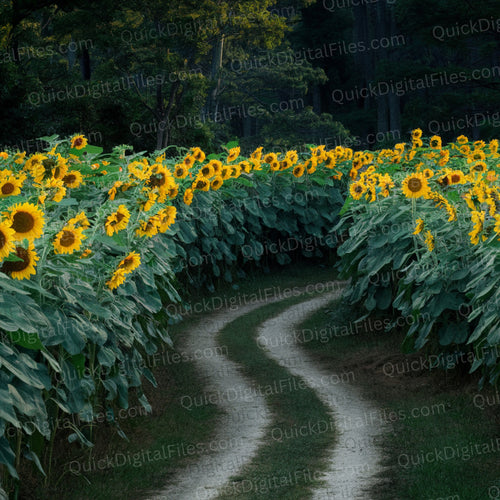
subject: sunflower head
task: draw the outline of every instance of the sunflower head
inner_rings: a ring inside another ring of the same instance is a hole
[[[412,130],[411,134],[412,138],[412,140],[419,139],[422,137],[422,130],[419,128]]]
[[[176,164],[174,168],[174,177],[181,179],[184,179],[188,174],[189,169],[188,168],[185,164]]]
[[[8,256],[15,248],[14,237],[15,231],[5,222],[0,222],[0,262],[4,258]]]
[[[237,159],[240,154],[240,147],[235,147],[230,149],[228,154],[227,161],[229,163]]]
[[[71,148],[76,149],[83,149],[87,144],[88,143],[86,138],[82,135],[77,135],[72,137],[71,142]]]
[[[214,178],[211,182],[210,186],[213,191],[217,191],[222,185],[223,184],[223,180],[221,176],[218,175],[214,177]]]
[[[429,145],[432,149],[441,149],[442,145],[442,140],[440,136],[435,135],[430,138]]]
[[[15,254],[19,260],[11,261],[7,261],[3,263],[0,269],[3,272],[10,275],[14,279],[20,280],[29,278],[31,275],[36,273],[35,268],[36,262],[39,258],[35,251],[33,243],[31,243],[27,249],[17,245],[14,250]]]
[[[360,199],[362,195],[366,192],[367,188],[367,187],[363,182],[359,181],[358,182],[354,182],[350,184],[349,191],[353,199],[358,200]]]
[[[193,190],[188,188],[185,192],[183,198],[184,203],[187,205],[191,205],[193,198]]]
[[[83,179],[82,175],[79,171],[75,170],[71,171],[68,171],[62,178],[65,187],[72,188],[76,188],[81,184]]]
[[[39,237],[43,234],[44,218],[44,214],[37,206],[30,203],[24,203],[22,204],[17,204],[9,208],[10,212],[9,216],[11,223],[11,228],[15,231],[14,238],[17,240],[21,240],[25,238],[31,241]]]
[[[305,168],[304,164],[297,164],[293,169],[293,175],[297,178],[299,178],[303,176],[305,169]]]
[[[77,228],[66,226],[57,234],[53,243],[55,254],[70,254],[74,252],[79,250],[85,235],[83,235],[83,228]]]
[[[424,196],[428,194],[430,190],[427,181],[427,179],[423,173],[412,173],[406,177],[403,181],[402,185],[402,189],[404,194],[407,198],[418,198]]]
[[[120,263],[118,266],[118,269],[123,269],[125,274],[129,273],[136,269],[141,263],[140,259],[140,255],[136,252],[130,252]]]

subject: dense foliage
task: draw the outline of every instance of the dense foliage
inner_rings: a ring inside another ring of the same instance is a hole
[[[343,218],[335,230],[347,230],[350,237],[338,248],[341,274],[353,278],[346,297],[352,302],[362,302],[368,311],[392,308],[405,320],[395,320],[395,326],[409,325],[405,344],[409,350],[426,347],[428,352],[436,355],[437,363],[448,369],[459,364],[469,365],[473,371],[483,367],[483,380],[496,384],[500,376],[499,327],[498,311],[500,270],[498,256],[500,228],[500,202],[498,141],[470,143],[464,135],[443,148],[440,137],[430,137],[430,148],[422,148],[421,129],[413,133],[413,148],[401,143],[393,150],[383,150],[368,159],[374,163],[364,171],[355,168],[351,173],[350,196],[343,210]],[[367,162],[360,152],[360,165]]]

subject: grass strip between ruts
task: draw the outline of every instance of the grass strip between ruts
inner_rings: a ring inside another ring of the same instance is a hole
[[[232,322],[220,331],[219,343],[228,347],[230,359],[241,365],[242,373],[253,381],[253,387],[258,388],[265,396],[272,414],[272,423],[266,431],[262,444],[256,455],[240,474],[236,475],[223,489],[221,499],[243,498],[248,500],[260,498],[300,499],[309,498],[313,488],[319,485],[322,471],[326,470],[325,459],[329,450],[335,441],[335,426],[326,406],[321,402],[314,390],[305,385],[303,380],[292,375],[287,369],[268,357],[256,341],[257,329],[263,322],[312,297],[301,296],[290,299],[268,304]],[[298,360],[283,360],[293,362]]]

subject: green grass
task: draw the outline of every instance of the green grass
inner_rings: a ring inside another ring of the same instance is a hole
[[[421,499],[452,498],[473,500],[500,497],[500,470],[500,437],[499,398],[496,405],[479,408],[477,393],[481,394],[491,402],[497,401],[492,389],[479,393],[477,386],[478,378],[453,371],[409,369],[408,361],[416,361],[415,367],[419,366],[419,357],[424,354],[405,355],[400,352],[404,332],[385,332],[380,326],[384,321],[383,317],[373,317],[360,323],[357,331],[352,323],[358,314],[354,308],[336,300],[326,310],[318,311],[299,327],[312,332],[310,341],[303,344],[304,348],[327,367],[357,370],[356,377],[366,397],[372,399],[382,410],[382,419],[393,429],[384,436],[383,447],[387,458],[385,465],[389,466],[384,476],[387,481],[383,487],[378,487],[374,499]]]
[[[265,397],[273,415],[273,421],[263,440],[266,444],[259,449],[256,456],[240,475],[233,477],[225,493],[219,498],[226,499],[239,498],[251,500],[264,498],[303,499],[310,497],[311,488],[320,484],[318,480],[321,471],[325,470],[324,460],[335,439],[335,429],[326,407],[319,399],[314,391],[301,384],[301,380],[291,375],[289,371],[266,356],[255,340],[257,329],[264,320],[278,315],[286,309],[305,300],[301,297],[273,304],[268,304],[257,310],[230,323],[220,333],[220,343],[228,346],[230,358],[234,361],[241,364],[243,368],[242,372],[256,384],[263,387],[286,380],[286,389],[276,391]],[[327,423],[321,427],[321,433],[313,430],[308,426],[320,423]]]

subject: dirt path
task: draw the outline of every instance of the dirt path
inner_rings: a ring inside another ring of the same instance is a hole
[[[334,423],[339,432],[339,438],[330,455],[328,471],[324,476],[325,486],[316,491],[313,498],[318,499],[369,499],[368,490],[376,484],[376,474],[380,472],[382,456],[377,446],[378,440],[383,430],[377,410],[368,403],[355,389],[355,372],[336,373],[322,369],[297,343],[302,338],[299,331],[294,334],[294,328],[311,313],[327,304],[339,296],[341,292],[333,292],[304,302],[285,311],[278,316],[265,321],[259,329],[258,342],[264,351],[293,374],[303,378],[309,386],[315,390],[321,399],[331,410]],[[283,363],[283,359],[297,361],[292,365]]]
[[[150,497],[150,500],[191,500],[216,498],[224,485],[254,457],[272,420],[265,399],[251,382],[241,375],[237,364],[227,358],[225,346],[219,346],[216,340],[219,331],[236,319],[278,299],[273,299],[218,312],[201,321],[191,329],[179,352],[193,359],[202,378],[207,380],[203,394],[185,394],[182,403],[186,408],[209,403],[219,405],[223,412],[212,441],[201,445],[197,452],[197,460],[177,472],[170,484],[163,490]],[[321,399],[332,411],[332,423],[339,431],[339,440],[332,449],[327,472],[324,476],[325,487],[316,492],[314,498],[343,499],[368,498],[365,491],[375,484],[374,475],[380,471],[380,454],[374,443],[382,430],[375,417],[378,413],[358,393],[352,383],[355,375],[351,373],[339,374],[321,369],[296,342],[293,329],[310,314],[336,298],[341,292],[340,282],[338,290],[297,304],[276,317],[265,320],[259,330],[258,341],[264,352],[295,375],[303,378],[318,394]],[[195,356],[202,351],[205,355]]]
[[[266,428],[271,423],[271,417],[265,400],[239,372],[238,365],[227,358],[224,354],[224,346],[217,346],[216,337],[219,331],[237,318],[265,305],[265,301],[240,307],[232,311],[221,311],[201,321],[191,329],[180,352],[192,357],[202,378],[206,380],[205,390],[203,394],[186,395],[181,403],[188,407],[192,405],[211,403],[219,405],[224,413],[221,418],[216,433],[216,438],[209,443],[203,443],[198,462],[180,471],[169,487],[153,496],[152,500],[172,500],[176,499],[196,500],[216,498],[220,488],[254,456],[260,444]],[[205,355],[196,360],[195,353],[201,352]]]

